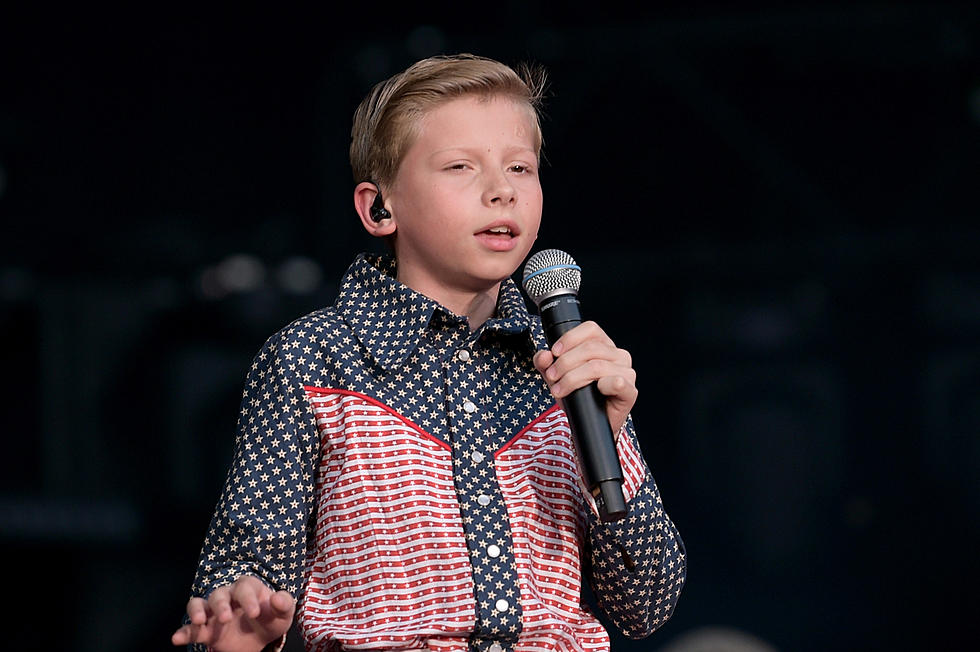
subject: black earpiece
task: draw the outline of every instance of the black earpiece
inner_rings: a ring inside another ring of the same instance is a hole
[[[391,217],[390,213],[384,206],[383,200],[379,187],[378,192],[370,209],[370,216],[375,223]]]

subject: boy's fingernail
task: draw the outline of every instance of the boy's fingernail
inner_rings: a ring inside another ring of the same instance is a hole
[[[551,349],[552,353],[556,356],[560,354],[563,348],[563,344],[559,341],[554,344]]]

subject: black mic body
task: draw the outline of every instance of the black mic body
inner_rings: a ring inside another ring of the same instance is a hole
[[[616,521],[625,517],[627,510],[622,489],[623,475],[613,435],[605,409],[605,397],[598,391],[596,382],[571,392],[562,402],[585,474],[585,480],[596,501],[602,522]],[[580,276],[578,267],[568,254],[555,250],[545,250],[531,257],[524,269],[524,286],[530,297],[538,306],[547,343],[551,346],[564,334],[582,322],[577,294]],[[568,270],[572,270],[573,279],[568,283]]]

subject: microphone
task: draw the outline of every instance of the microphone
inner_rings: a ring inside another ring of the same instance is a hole
[[[599,508],[600,520],[604,522],[616,521],[625,517],[627,511],[622,490],[623,475],[610,425],[605,412],[605,399],[594,383],[576,390],[563,399],[563,404],[586,476],[586,482]],[[570,255],[557,249],[547,249],[534,254],[525,265],[523,272],[523,287],[530,298],[538,307],[547,341],[550,347],[565,333],[582,322],[577,295],[581,282],[581,269]]]

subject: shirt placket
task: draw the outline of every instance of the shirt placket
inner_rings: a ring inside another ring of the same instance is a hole
[[[448,421],[453,454],[454,473],[468,551],[473,569],[477,614],[477,621],[471,648],[483,652],[501,652],[512,649],[520,630],[521,613],[518,578],[512,552],[513,548],[506,505],[496,477],[494,466],[496,408],[493,387],[494,350],[483,347],[477,338],[467,337],[451,350],[443,364],[446,387]]]

